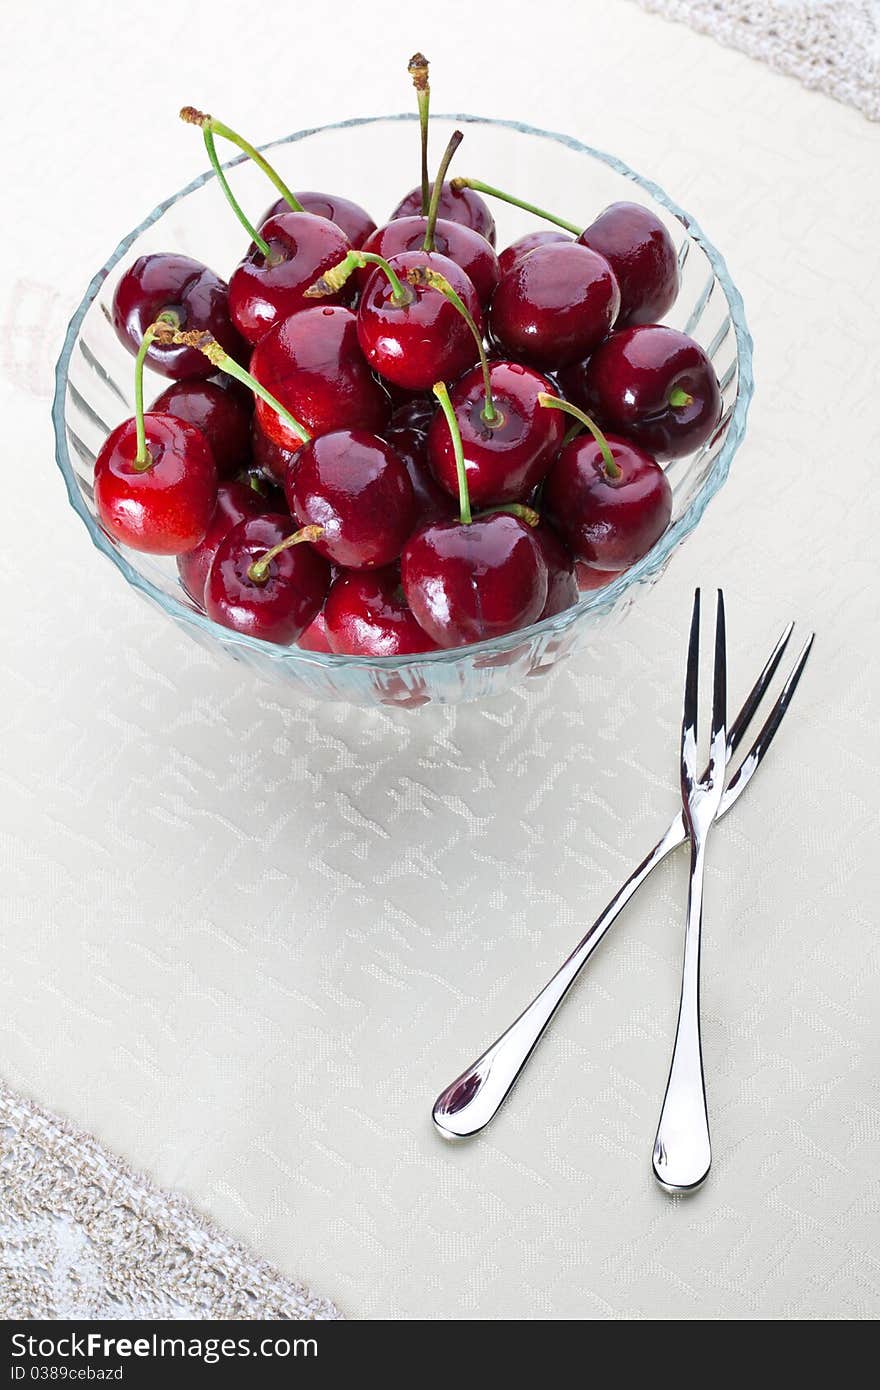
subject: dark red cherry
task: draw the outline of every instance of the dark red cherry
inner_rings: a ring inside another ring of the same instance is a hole
[[[118,337],[132,353],[137,354],[146,331],[163,311],[174,311],[183,330],[208,332],[234,359],[243,360],[245,347],[230,318],[227,284],[199,261],[174,253],[152,253],[138,258],[120,279],[113,297],[112,318]],[[189,346],[163,345],[153,342],[147,351],[146,364],[166,377],[205,379],[213,375],[216,369],[202,352]]]
[[[242,521],[231,530],[219,545],[209,570],[205,591],[205,608],[213,620],[237,631],[275,644],[290,645],[310,625],[322,606],[330,584],[330,567],[310,544],[303,542],[283,550],[270,561],[265,578],[258,580],[251,575],[252,566],[263,558],[268,551],[292,534],[290,517],[277,514],[267,514]]]
[[[499,261],[493,248],[486,238],[463,224],[437,219],[434,235],[434,252],[444,255],[457,264],[470,279],[483,305],[487,304],[500,278]],[[415,215],[392,221],[373,233],[361,248],[366,252],[378,254],[387,259],[404,252],[421,251],[428,219]],[[372,267],[366,267],[356,272],[358,287],[363,290],[372,273]]]
[[[674,303],[679,290],[679,270],[676,250],[667,228],[653,212],[638,204],[619,201],[605,209],[579,237],[578,241],[604,257],[613,270],[619,285],[621,300],[617,326],[655,323],[667,313]]]
[[[575,561],[575,576],[579,592],[593,591],[605,586],[613,580],[618,578],[618,573],[613,571],[604,571],[595,569],[581,561]]]
[[[651,325],[626,328],[611,335],[593,354],[584,375],[585,409],[596,414],[602,424],[631,438],[659,460],[670,460],[692,453],[711,437],[721,417],[722,397],[714,368],[702,348],[689,336],[665,326]]]
[[[270,471],[263,469],[252,459],[249,465],[237,475],[236,480],[251,488],[261,500],[261,510],[267,512],[284,512],[288,509],[283,487]]]
[[[233,477],[249,461],[252,411],[240,394],[211,381],[185,380],[171,385],[158,396],[150,408],[151,412],[169,414],[197,426],[206,436],[220,479]]]
[[[327,634],[323,610],[316,615],[311,623],[302,633],[297,640],[297,645],[304,650],[322,653],[328,653],[332,651]]]
[[[610,435],[606,437],[618,476],[611,476],[598,443],[591,435],[581,435],[571,440],[560,452],[544,483],[542,503],[547,518],[576,558],[602,571],[622,572],[644,556],[665,531],[671,518],[672,494],[668,480],[657,462],[631,441]]]
[[[338,195],[312,191],[294,191],[294,196],[306,212],[325,218],[333,222],[343,231],[352,247],[360,248],[376,227],[376,223],[359,204]],[[291,211],[289,204],[282,198],[273,204],[261,220],[260,228],[271,218]]]
[[[136,550],[163,555],[175,555],[195,547],[206,534],[217,497],[217,471],[206,438],[197,427],[171,415],[147,413],[144,418],[149,467],[137,466],[137,439],[135,419],[126,420],[109,434],[97,457],[94,473],[94,502],[103,527],[115,539]]]
[[[529,526],[517,517],[501,512],[475,519],[468,526],[459,521],[434,524],[415,533],[406,544],[401,561],[402,582],[407,601],[421,627],[442,647],[451,648],[501,636],[537,621],[546,605],[548,584],[547,568]]]
[[[324,609],[324,617],[331,650],[338,654],[384,657],[432,651],[438,646],[419,625],[406,601],[397,565],[380,570],[356,572],[343,571],[332,584]]]
[[[436,400],[432,395],[421,393],[411,395],[401,391],[400,394],[406,394],[408,399],[395,403],[389,429],[413,429],[426,435],[436,410]],[[392,388],[392,393],[401,389]]]
[[[540,368],[556,368],[584,357],[610,332],[619,311],[620,293],[613,272],[604,258],[576,243],[542,245],[523,258],[501,279],[490,306],[489,321],[493,340],[509,355],[523,359]]]
[[[409,300],[401,306],[393,302],[393,287],[383,271],[379,267],[369,279],[358,309],[358,337],[363,352],[371,366],[390,381],[411,390],[427,390],[439,379],[454,379],[475,362],[478,355],[476,343],[464,319],[441,292],[428,286],[406,286]],[[406,252],[393,257],[389,262],[403,280],[408,270],[420,266],[434,269],[450,283],[480,327],[482,315],[477,294],[466,274],[453,262],[438,253]]]
[[[264,501],[254,489],[243,482],[222,482],[218,489],[216,505],[205,535],[201,542],[192,549],[177,557],[178,570],[184,589],[200,607],[204,607],[205,585],[209,569],[218,548],[229,532],[237,524],[266,510]]]
[[[429,468],[427,458],[427,432],[414,426],[398,425],[393,424],[399,413],[395,412],[392,423],[383,436],[403,462],[412,483],[415,499],[414,530],[435,521],[452,519],[458,512],[457,502],[436,481]]]
[[[294,457],[295,451],[286,449],[278,445],[265,434],[255,414],[254,415],[251,438],[252,456],[254,465],[283,487],[287,472],[288,466]]]
[[[540,246],[573,241],[573,237],[566,233],[555,229],[542,229],[527,234],[510,244],[498,257],[500,274],[505,275],[527,255]]]
[[[532,536],[542,554],[548,573],[548,590],[546,603],[540,615],[541,619],[553,616],[573,606],[578,601],[578,587],[575,575],[575,560],[556,532],[544,519],[532,531]]]
[[[389,396],[373,375],[359,346],[356,317],[349,309],[322,305],[306,308],[280,322],[256,345],[250,361],[250,372],[313,436],[337,429],[358,428],[381,433],[392,412]],[[271,407],[258,397],[255,406],[255,416],[265,436],[286,450],[295,451],[302,442]]]
[[[229,285],[229,311],[238,330],[252,344],[257,343],[274,324],[300,310],[312,307],[313,301],[305,297],[305,291],[328,270],[344,258],[350,247],[344,232],[332,222],[310,213],[287,212],[268,220],[260,230],[272,253],[269,260],[256,245],[252,245],[232,276]],[[352,296],[353,286],[347,285],[331,297],[331,303],[347,302]]]
[[[461,433],[470,501],[474,507],[523,500],[545,475],[561,445],[565,432],[565,421],[560,410],[542,407],[538,402],[539,393],[553,392],[551,383],[539,373],[515,362],[490,362],[489,374],[496,421],[487,425],[484,416],[486,400],[482,369],[475,368],[462,377],[449,393]],[[453,441],[443,412],[437,412],[428,434],[427,450],[429,466],[436,479],[452,497],[459,498],[459,488]]]
[[[287,473],[286,492],[291,511],[301,526],[316,524],[323,528],[322,536],[314,541],[315,549],[334,563],[351,569],[376,568],[389,564],[398,557],[414,522],[415,502],[412,485],[403,462],[383,439],[364,430],[341,430],[314,438],[300,449]]]
[[[488,205],[480,195],[471,189],[453,189],[450,182],[445,182],[440,195],[437,217],[461,224],[480,234],[494,247],[496,239],[496,229],[493,215]],[[421,187],[412,189],[393,211],[389,221],[422,213],[422,198]],[[429,188],[429,197],[433,190],[433,182]]]

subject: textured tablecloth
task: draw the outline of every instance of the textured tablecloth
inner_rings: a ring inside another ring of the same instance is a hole
[[[66,1115],[354,1318],[849,1318],[880,1312],[877,774],[878,246],[880,131],[851,110],[625,2],[484,11],[452,1],[443,8],[378,6],[346,23],[320,6],[156,5],[127,13],[87,0],[48,28],[17,26],[8,37],[4,243],[0,357],[4,476],[0,845],[4,869],[0,992],[5,1080]],[[70,309],[117,236],[204,163],[197,141],[175,121],[183,100],[212,108],[259,140],[310,123],[407,105],[403,63],[417,45],[430,53],[437,107],[522,117],[616,151],[699,215],[742,288],[756,343],[757,390],[748,439],[724,490],[662,581],[615,634],[543,685],[483,706],[381,714],[310,705],[213,661],[137,600],[90,546],[54,472],[47,399],[52,359]],[[665,1198],[650,1178],[650,1153],[675,1019],[686,864],[665,865],[601,950],[505,1112],[479,1143],[446,1148],[430,1128],[429,1101],[541,984],[674,809],[682,662],[693,583],[726,586],[733,694],[742,692],[788,617],[818,628],[813,666],[771,760],[710,849],[705,957],[705,1048],[716,1159],[709,1185],[690,1202]]]

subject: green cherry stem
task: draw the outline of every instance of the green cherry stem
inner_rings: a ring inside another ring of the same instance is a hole
[[[270,163],[265,158],[257,148],[228,126],[212,116],[202,112],[191,106],[184,106],[180,112],[180,118],[187,123],[195,124],[202,129],[227,140],[237,146],[248,158],[252,160],[271,181],[281,196],[293,211],[304,212],[302,205]]]
[[[674,387],[670,393],[668,399],[669,405],[673,408],[681,408],[689,406],[693,403],[693,396],[679,387]]]
[[[307,525],[266,552],[249,566],[246,574],[253,583],[264,584],[268,579],[271,562],[281,553],[297,544],[316,541],[322,535],[324,528],[320,525]]]
[[[456,130],[450,138],[440,164],[434,183],[427,215],[427,222],[422,250],[429,253],[434,250],[434,233],[439,210],[439,204],[448,167],[458,147],[464,138],[461,131]]]
[[[392,287],[392,302],[398,307],[402,307],[413,302],[414,297],[411,290],[404,284],[388,260],[377,254],[351,250],[341,261],[327,271],[305,291],[305,298],[321,298],[336,293],[347,281],[355,270],[374,265],[380,268],[388,279]]]
[[[600,448],[607,476],[612,479],[620,478],[622,471],[614,458],[605,435],[594,421],[583,410],[560,398],[543,392],[538,395],[538,403],[543,407],[562,410],[588,429]]]
[[[274,396],[232,358],[210,334],[198,331],[184,331],[158,322],[153,325],[156,338],[161,344],[190,346],[202,352],[215,367],[238,380],[271,407],[304,444],[312,438],[307,429],[288,412]]]
[[[143,336],[135,361],[135,415],[137,448],[133,466],[137,472],[146,472],[154,463],[147,447],[144,414],[144,369],[146,356],[152,342],[164,330],[172,331],[179,328],[179,320],[176,314],[169,310],[162,313],[154,324],[149,326]]]
[[[442,293],[456,309],[468,326],[474,338],[478,351],[483,375],[485,399],[481,417],[486,426],[496,426],[502,423],[493,399],[489,366],[482,335],[473,317],[460,297],[448,280],[442,275],[428,267],[417,266],[407,270],[406,277],[409,284],[430,287]]]
[[[441,381],[433,385],[432,390],[445,416],[452,440],[455,457],[459,491],[460,519],[462,524],[471,525],[472,517],[461,435],[456,416],[445,383]]]
[[[234,195],[223,170],[217,154],[212,131],[206,127],[203,131],[204,143],[213,169],[230,207],[252,242],[257,246],[267,262],[271,264],[273,259],[271,249],[266,241],[250,222]]]
[[[500,189],[476,179],[457,177],[451,181],[454,190],[459,191],[466,188],[496,198],[533,214],[564,229],[577,238],[585,229]]]
[[[521,503],[514,503],[499,504],[482,510],[478,513],[478,517],[487,516],[500,513],[513,515],[523,521],[532,528],[536,527],[540,522],[540,514],[533,508]]]
[[[430,90],[428,76],[429,62],[421,52],[413,55],[409,61],[408,70],[417,94],[421,142],[421,216],[427,216],[430,202],[430,186],[428,170],[428,145]]]

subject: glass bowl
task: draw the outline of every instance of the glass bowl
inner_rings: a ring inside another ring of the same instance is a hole
[[[465,127],[466,139],[456,161],[459,172],[482,178],[585,225],[610,202],[625,199],[649,205],[668,227],[679,249],[682,279],[680,296],[665,322],[696,337],[713,361],[723,389],[723,420],[711,441],[693,455],[667,466],[674,497],[671,527],[642,560],[606,587],[584,595],[572,609],[500,639],[427,655],[378,659],[327,655],[274,645],[227,630],[194,608],[180,586],[175,561],[131,551],[110,539],[96,518],[92,489],[93,462],[108,432],[133,412],[133,359],[119,343],[109,317],[117,280],[137,257],[155,251],[178,251],[196,257],[227,278],[245,250],[243,235],[210,171],[156,208],[117,248],[92,280],[69,326],[57,367],[53,414],[57,458],[72,504],[94,542],[132,586],[207,649],[220,649],[266,678],[282,681],[314,697],[366,705],[412,706],[484,699],[527,679],[545,675],[561,658],[593,641],[626,612],[644,586],[655,582],[724,482],[744,432],[752,387],[751,344],[741,300],[721,257],[691,217],[675,205],[660,188],[615,158],[567,137],[508,121],[456,114],[432,117],[432,150],[440,152],[454,127]],[[299,132],[265,147],[289,186],[334,191],[361,202],[380,221],[418,177],[418,135],[413,114],[353,120]],[[275,200],[275,192],[254,165],[240,157],[230,161],[237,196],[254,217]],[[541,224],[531,215],[493,200],[499,248]],[[145,384],[148,403],[168,381],[157,376]]]

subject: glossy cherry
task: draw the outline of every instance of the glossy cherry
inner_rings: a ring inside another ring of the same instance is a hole
[[[575,574],[578,590],[582,592],[593,591],[603,587],[618,577],[618,573],[613,571],[604,571],[593,568],[582,561],[575,561]]]
[[[512,243],[499,254],[498,258],[500,274],[505,275],[526,256],[540,246],[562,243],[570,243],[575,239],[570,235],[562,231],[551,229],[542,229],[527,234]]]
[[[693,452],[711,437],[721,418],[722,398],[714,368],[700,345],[683,333],[657,324],[627,328],[614,333],[592,355],[583,375],[584,407],[596,415],[603,426],[626,435],[659,460],[675,459]]]
[[[444,182],[439,196],[438,213],[439,218],[460,224],[480,234],[494,247],[496,240],[496,230],[494,217],[488,205],[480,195],[469,188],[457,189],[449,182]],[[400,202],[391,214],[389,222],[400,218],[422,215],[422,190],[420,186],[410,191]],[[431,182],[428,192],[430,197],[434,186]]]
[[[298,451],[287,473],[286,494],[291,511],[302,526],[318,525],[323,531],[313,542],[316,549],[335,564],[353,569],[379,568],[396,560],[412,528],[415,511],[413,487],[403,462],[382,438],[363,430],[339,430],[312,439]]]
[[[297,645],[304,650],[321,653],[328,653],[332,651],[327,634],[324,614],[322,609],[297,639]]]
[[[332,584],[324,609],[325,627],[331,650],[338,654],[384,657],[433,651],[437,645],[419,625],[408,605],[403,591],[398,566],[390,566],[384,569],[358,572],[343,571]]]
[[[94,473],[94,502],[103,527],[115,539],[136,550],[163,555],[175,555],[195,547],[207,533],[217,495],[217,472],[206,438],[196,426],[169,414],[148,414],[143,418],[147,456],[139,463],[136,419],[126,420],[109,434],[97,457]]]
[[[546,602],[540,616],[541,620],[569,609],[578,599],[578,587],[575,575],[575,560],[557,533],[544,519],[532,531],[532,537],[539,549],[546,565],[548,574],[548,590]]]
[[[339,195],[312,191],[295,190],[294,197],[304,211],[334,222],[344,233],[352,247],[359,248],[376,229],[376,223],[360,205]],[[261,229],[270,218],[292,210],[285,198],[280,198],[268,210],[261,221]]]
[[[348,309],[319,304],[309,299],[311,306],[279,322],[255,347],[250,364],[251,374],[315,436],[337,429],[358,428],[381,433],[390,418],[391,404],[387,393],[372,374],[359,345],[356,316]],[[301,442],[272,407],[258,397],[254,411],[261,430],[273,443],[294,452]]]
[[[150,412],[171,414],[196,426],[205,434],[221,480],[233,477],[249,462],[252,413],[251,404],[242,393],[220,385],[216,382],[190,379],[169,385],[153,402]]]
[[[499,260],[492,246],[484,237],[463,224],[437,219],[433,234],[433,251],[447,257],[458,265],[472,282],[482,305],[487,305],[500,278]],[[411,216],[392,221],[375,231],[364,243],[362,249],[389,259],[403,252],[421,251],[428,221],[427,217]],[[364,288],[372,272],[368,267],[355,273],[359,288]]]
[[[358,310],[358,337],[365,356],[372,367],[393,382],[412,390],[424,390],[441,376],[456,377],[475,362],[478,352],[471,331],[456,310],[440,292],[429,287],[406,285],[403,303],[395,302],[395,289],[383,270],[377,268],[364,291]],[[450,282],[479,326],[483,323],[478,296],[471,281],[456,264],[438,253],[404,252],[387,262],[401,279],[414,267],[427,267],[435,270]]]
[[[251,443],[253,464],[277,483],[283,486],[288,466],[294,457],[295,451],[286,449],[278,445],[265,434],[255,414],[252,423]]]
[[[610,332],[619,311],[620,294],[614,274],[605,259],[578,243],[541,245],[519,261],[500,281],[490,306],[489,321],[492,338],[505,353],[541,368],[559,367],[586,356]]]
[[[619,202],[608,207],[579,236],[578,241],[604,257],[614,272],[620,289],[621,301],[617,326],[655,323],[669,311],[677,297],[680,280],[677,253],[670,235],[662,221],[649,209],[635,203]]]
[[[120,279],[113,296],[112,319],[118,337],[130,351],[137,354],[148,327],[164,312],[172,313],[182,329],[209,332],[233,358],[243,358],[245,347],[230,318],[227,284],[198,260],[174,253],[152,253],[138,258]],[[149,347],[147,362],[157,372],[174,379],[211,377],[215,369],[201,353],[191,347],[153,343]]]
[[[304,292],[327,270],[338,263],[350,248],[347,237],[336,224],[310,213],[289,211],[269,219],[259,232],[269,249],[268,257],[258,245],[252,245],[229,281],[229,311],[239,332],[252,344],[256,344],[276,323],[301,309],[311,307]],[[352,297],[352,287],[343,287],[332,296],[332,302],[345,302]]]
[[[240,522],[260,514],[267,509],[264,501],[256,491],[246,483],[234,481],[220,483],[215,507],[204,538],[192,549],[177,557],[178,570],[184,589],[200,607],[204,607],[205,585],[209,569],[218,548],[230,531]]]
[[[455,499],[436,481],[429,468],[427,457],[427,431],[415,425],[395,424],[392,416],[392,423],[383,436],[404,464],[411,481],[415,499],[414,530],[433,521],[453,519],[457,511]]]
[[[260,570],[267,554],[290,536],[291,518],[276,514],[268,514],[240,521],[219,545],[210,567],[205,588],[205,605],[209,616],[215,621],[247,635],[281,645],[288,645],[297,639],[313,621],[322,606],[330,584],[330,567],[309,543],[303,542],[281,550]]]
[[[491,362],[488,368],[493,408],[491,421],[486,420],[486,391],[482,368],[476,368],[464,375],[449,392],[460,430],[470,498],[474,507],[525,500],[547,472],[562,442],[566,426],[560,414],[540,406],[539,395],[553,390],[551,383],[536,371],[514,362]],[[427,452],[429,466],[437,481],[455,498],[459,493],[455,447],[443,412],[437,412],[428,433]]]

